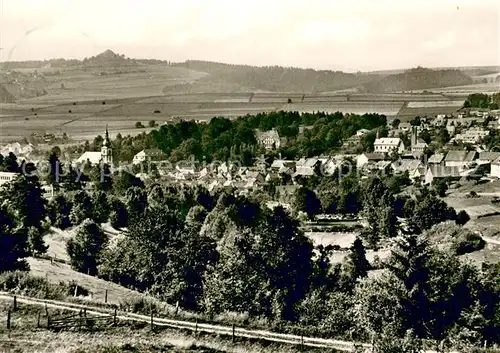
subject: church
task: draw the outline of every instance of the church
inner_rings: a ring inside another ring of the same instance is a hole
[[[113,164],[112,152],[111,143],[109,139],[109,135],[107,125],[106,128],[105,137],[100,152],[94,152],[88,151],[84,153],[77,159],[76,164],[90,163],[89,162],[93,165],[99,164],[101,163],[111,165]]]

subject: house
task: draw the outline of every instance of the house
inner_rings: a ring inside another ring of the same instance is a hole
[[[360,155],[359,155],[356,160],[356,165],[358,169],[368,164],[373,164],[379,161],[381,161],[385,159],[384,155],[380,153],[364,153]]]
[[[318,169],[321,165],[320,159],[316,158],[301,158],[300,160],[296,162],[296,167],[295,171],[294,176],[312,176],[316,174],[317,174]]]
[[[295,161],[281,159],[277,159],[275,160],[274,160],[270,167],[272,171],[280,171],[284,169],[293,168],[294,168],[296,163]]]
[[[449,119],[447,122],[446,129],[451,137],[455,135],[457,122],[453,119]]]
[[[461,177],[460,171],[458,167],[453,167],[436,165],[432,165],[427,168],[424,179],[424,183],[429,185],[439,179],[447,178],[459,180]]]
[[[139,152],[133,157],[133,161],[132,162],[134,165],[139,164],[145,162],[156,161],[160,161],[166,158],[165,154],[162,151],[157,148],[152,148],[154,149],[145,149]]]
[[[444,163],[446,167],[457,167],[462,169],[466,168],[473,163],[477,155],[477,152],[473,151],[457,150],[453,150],[448,152],[445,158]]]
[[[357,137],[362,137],[368,134],[369,132],[370,134],[370,130],[365,129],[361,129],[357,131],[356,134]]]
[[[429,158],[427,162],[430,165],[442,165],[445,158],[445,154],[441,153],[436,153]]]
[[[493,177],[500,178],[500,157],[491,163],[491,170],[490,174],[492,178]]]
[[[281,145],[281,142],[280,137],[276,129],[273,129],[268,131],[264,131],[256,130],[255,132],[257,141],[260,145],[264,146],[266,150],[270,150],[279,149]]]
[[[10,172],[0,172],[0,186],[8,183],[15,179],[19,174],[18,173]]]
[[[480,152],[477,160],[477,164],[489,164],[500,158],[500,152]]]
[[[395,151],[399,153],[403,152],[405,148],[403,141],[399,138],[377,138],[374,143],[374,152],[377,153],[389,153],[393,151]]]
[[[422,163],[420,160],[416,159],[399,159],[393,163],[392,162],[391,167],[395,173],[402,173],[407,172],[411,175],[414,174],[415,170],[424,165]]]
[[[482,139],[490,134],[490,131],[482,128],[480,127],[471,127],[464,132],[460,134],[457,134],[454,138],[454,140],[458,141],[462,141],[463,143],[474,144],[475,144],[481,141]]]

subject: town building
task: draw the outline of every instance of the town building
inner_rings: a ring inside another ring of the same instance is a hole
[[[19,174],[18,173],[10,172],[0,172],[0,186],[1,186],[10,182],[16,178]]]
[[[477,155],[476,151],[454,150],[448,152],[445,158],[444,163],[445,167],[455,167],[465,169],[472,165]]]
[[[365,165],[370,164],[374,164],[385,159],[385,158],[384,154],[380,153],[363,153],[356,158],[356,165],[358,169],[363,168]]]
[[[476,161],[478,165],[485,164],[489,164],[500,158],[500,152],[480,152],[478,157],[477,161]]]
[[[377,138],[374,143],[374,152],[377,153],[389,153],[394,152],[401,153],[404,151],[405,147],[403,141],[399,138]]]
[[[424,183],[429,185],[437,180],[445,178],[453,180],[457,180],[461,178],[459,167],[443,166],[438,165],[428,166],[425,176]]]
[[[474,144],[479,143],[482,139],[490,134],[490,131],[482,128],[480,127],[471,127],[464,132],[460,134],[457,134],[454,138],[455,141],[462,141],[463,143]]]
[[[430,156],[427,162],[430,165],[439,165],[443,164],[445,158],[445,154],[441,153],[437,153],[431,156]]]
[[[281,141],[278,132],[275,130],[277,129],[273,129],[268,131],[264,131],[256,130],[256,137],[257,141],[260,145],[264,146],[266,150],[272,150],[279,149],[281,145]]]
[[[145,149],[139,152],[133,157],[133,161],[132,162],[134,165],[139,164],[144,162],[159,161],[164,160],[166,156],[165,155],[162,151],[157,148],[152,148],[154,149]]]

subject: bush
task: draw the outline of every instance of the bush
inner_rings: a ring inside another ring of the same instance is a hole
[[[148,122],[148,126],[152,128],[153,127],[157,126],[156,122],[155,120],[151,120]]]
[[[6,272],[0,275],[0,290],[41,299],[52,299],[57,300],[64,299],[66,296],[71,295],[71,286],[62,282],[58,284],[49,283],[45,278],[32,276],[29,273],[18,271]]]
[[[452,247],[457,255],[461,255],[469,253],[480,250],[484,248],[486,243],[485,242],[480,235],[470,232],[463,233],[457,238],[455,240]]]
[[[139,121],[135,123],[135,127],[138,128],[144,128],[144,125],[140,122]]]

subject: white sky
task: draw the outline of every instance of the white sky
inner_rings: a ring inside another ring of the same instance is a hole
[[[483,65],[500,65],[500,0],[254,0],[250,1],[226,0],[0,0],[0,61],[17,60],[90,57],[108,49],[133,58],[154,58],[175,61],[195,59],[258,65],[278,65],[340,70],[345,71],[407,68],[419,65],[429,67]]]

